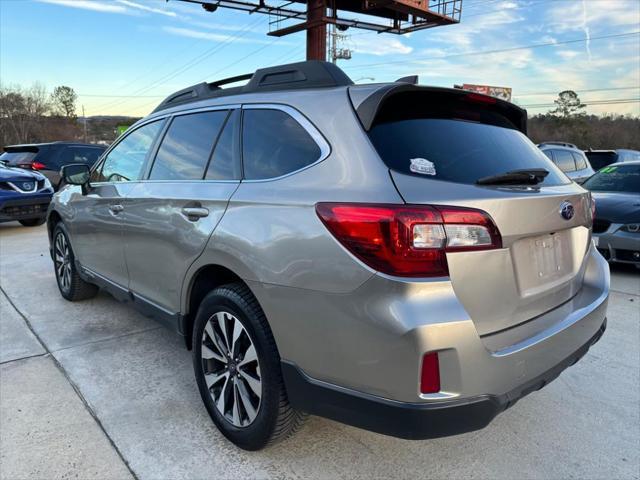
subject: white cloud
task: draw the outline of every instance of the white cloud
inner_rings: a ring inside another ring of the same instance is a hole
[[[174,35],[205,40],[215,42],[220,42],[233,41],[233,43],[269,44],[273,43],[273,40],[266,40],[253,38],[249,39],[227,34],[223,34],[214,32],[208,32],[187,28],[168,26],[164,26],[163,30],[167,33]],[[280,45],[285,45],[285,42],[279,42]]]
[[[386,37],[379,36],[374,39],[361,39],[357,37],[353,37],[350,46],[354,52],[378,56],[394,54],[394,55],[401,54],[405,55],[412,52],[413,48],[403,43],[397,38],[388,36]]]
[[[128,0],[116,0],[116,2],[125,6],[144,11],[148,12],[167,16],[172,17],[177,17],[176,13],[170,10],[166,10],[158,8],[151,7],[147,5],[141,4]]]
[[[112,3],[101,2],[90,0],[39,0],[40,2],[58,5],[68,7],[89,10],[106,13],[117,13],[124,14],[128,13],[128,9],[126,7]]]
[[[565,60],[570,60],[580,55],[580,52],[573,50],[559,50],[555,52],[558,56]]]

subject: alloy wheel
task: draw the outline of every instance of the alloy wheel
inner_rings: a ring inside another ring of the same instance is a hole
[[[254,343],[249,334],[237,317],[230,313],[220,311],[211,316],[205,326],[202,336],[201,352],[203,371],[206,385],[219,413],[235,427],[248,427],[255,419],[260,407],[262,392],[262,381],[259,363]]]
[[[63,291],[68,292],[71,286],[72,271],[71,258],[69,246],[65,236],[62,232],[59,232],[56,237],[54,244],[54,259],[56,274],[60,285]]]

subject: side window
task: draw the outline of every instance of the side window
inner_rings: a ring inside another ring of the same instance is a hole
[[[272,109],[248,109],[243,111],[243,131],[242,135],[244,178],[249,179],[266,179],[281,176],[300,169],[317,161],[321,153],[320,148],[306,130],[293,118],[283,111]]]
[[[95,181],[92,174],[92,181],[103,182],[117,182],[139,180],[146,157],[153,145],[156,138],[162,127],[164,120],[159,120],[154,122],[147,124],[135,130],[122,139],[109,153],[102,164],[102,168],[98,168]]]
[[[75,163],[83,163],[92,166],[97,160],[104,150],[99,148],[83,147],[66,147],[59,157],[59,164],[64,165]]]
[[[552,151],[550,150],[546,150],[542,152],[551,160],[554,161]]]
[[[571,152],[564,150],[555,150],[554,152],[555,162],[558,166],[563,172],[571,172],[576,170],[574,160]]]
[[[228,114],[227,110],[197,113],[177,116],[173,119],[161,144],[149,176],[149,180],[185,180],[202,179],[213,147]]]
[[[213,180],[231,180],[240,178],[240,169],[238,149],[239,144],[238,137],[239,130],[238,125],[240,114],[240,110],[234,110],[229,117],[217,142],[206,173],[206,179]]]
[[[585,159],[583,155],[579,153],[573,152],[572,152],[577,170],[587,169],[587,164]]]

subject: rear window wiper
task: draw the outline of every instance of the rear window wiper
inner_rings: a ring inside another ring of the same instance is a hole
[[[509,171],[501,174],[484,177],[477,180],[476,184],[480,185],[521,184],[537,184],[542,182],[549,173],[546,169],[540,168],[536,168],[532,169],[522,169]]]

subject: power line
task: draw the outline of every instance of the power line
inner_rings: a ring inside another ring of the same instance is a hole
[[[640,98],[626,98],[622,99],[597,100],[584,102],[581,103],[587,106],[608,105],[623,104],[636,103],[640,103]],[[525,108],[540,108],[553,107],[558,106],[554,103],[542,103],[538,104],[524,104],[518,106]]]
[[[206,50],[192,59],[188,61],[181,66],[147,85],[133,92],[134,95],[147,92],[159,84],[172,79],[197,65],[214,54],[227,45],[249,33],[251,29],[259,24],[264,19],[260,18],[241,29],[236,35],[231,36],[224,41]],[[114,102],[109,102],[103,105],[96,107],[99,108],[112,108],[121,104],[125,101],[116,101]]]
[[[348,66],[344,69],[356,69],[379,66],[385,66],[391,64],[405,64],[414,63],[418,60],[436,60],[477,55],[475,56],[522,50],[575,43],[582,43],[588,40],[583,38],[581,39],[576,39],[561,41],[548,42],[508,48],[460,53],[439,56],[423,57],[415,57],[411,60],[402,60],[368,64],[364,64],[353,66]],[[610,38],[626,37],[640,34],[640,31],[598,36],[592,36],[589,40],[591,41]]]
[[[623,87],[611,88],[597,88],[593,89],[573,90],[574,92],[579,93],[599,92],[606,91],[612,91],[629,90],[640,89],[640,85],[636,86]],[[514,94],[514,96],[519,97],[540,96],[545,95],[555,95],[560,92],[555,91],[553,92],[534,92],[526,93]]]

